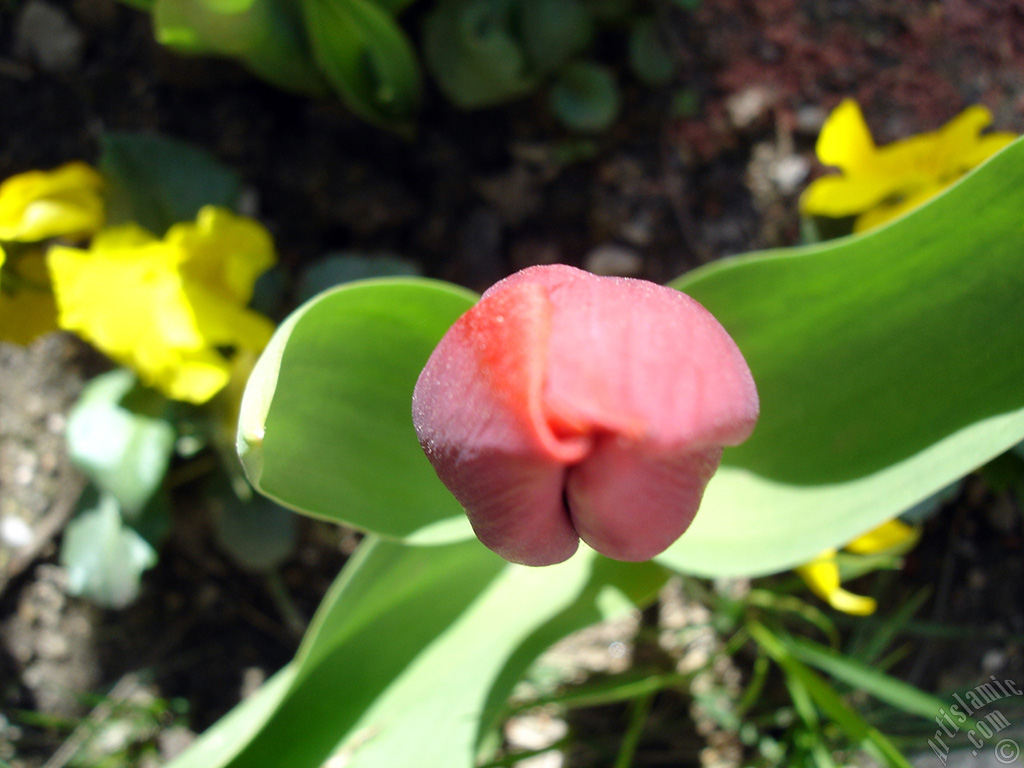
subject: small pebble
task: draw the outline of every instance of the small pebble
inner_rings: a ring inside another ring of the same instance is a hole
[[[26,546],[32,542],[33,536],[31,528],[22,518],[12,515],[6,515],[0,521],[0,542],[13,549],[19,549]]]
[[[604,276],[616,276],[635,277],[643,271],[643,260],[639,252],[632,248],[615,243],[608,242],[597,246],[586,255],[583,262],[583,268],[594,274]]]
[[[29,0],[24,5],[16,22],[14,33],[14,51],[17,56],[32,59],[44,71],[56,73],[73,71],[81,67],[84,42],[83,34],[70,20],[64,11],[42,0]]]
[[[776,95],[772,90],[755,84],[731,96],[726,103],[726,110],[733,125],[740,130],[744,130],[758,123],[765,117],[776,101]]]
[[[805,157],[793,154],[782,157],[772,164],[769,173],[772,180],[781,193],[788,195],[794,194],[804,182],[810,171],[810,161]]]

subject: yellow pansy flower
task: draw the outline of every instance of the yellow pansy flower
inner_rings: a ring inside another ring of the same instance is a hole
[[[879,147],[874,142],[858,104],[853,99],[845,99],[827,118],[817,141],[816,152],[821,163],[838,168],[842,174],[821,177],[810,184],[799,201],[803,215],[834,217],[856,216],[854,231],[864,231],[908,212],[947,187],[961,176],[1015,139],[1012,133],[981,133],[992,121],[991,113],[984,106],[971,106],[937,131],[917,135]]]
[[[102,178],[98,172],[84,162],[71,162],[51,171],[31,171],[8,178],[0,186],[0,240],[30,242],[56,237],[80,238],[90,235],[102,226],[104,218],[104,206],[101,194]]]
[[[854,615],[869,615],[876,610],[876,601],[870,597],[853,594],[841,587],[841,574],[835,549],[827,549],[813,560],[797,568],[796,571],[813,593],[837,610]],[[848,552],[861,555],[882,554],[901,554],[909,550],[919,538],[919,530],[897,519],[893,519],[848,543],[845,548]]]
[[[100,231],[88,250],[56,246],[49,250],[49,263],[58,306],[58,323],[62,328],[75,332],[116,361],[136,370],[142,379],[171,398],[196,403],[206,402],[229,382],[236,352],[259,352],[269,339],[274,327],[266,317],[246,308],[256,277],[275,261],[272,240],[262,225],[209,206],[200,212],[195,223],[175,224],[161,240],[133,223]]]

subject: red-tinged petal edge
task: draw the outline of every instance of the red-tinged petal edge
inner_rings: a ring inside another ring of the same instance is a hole
[[[423,370],[413,397],[413,419],[422,445],[440,478],[463,505],[480,540],[507,560],[532,565],[555,564],[573,555],[581,536],[593,549],[616,559],[638,561],[660,554],[686,530],[697,511],[705,487],[718,465],[722,446],[740,442],[751,433],[758,414],[757,391],[741,353],[716,320],[694,300],[672,289],[639,280],[597,277],[562,264],[526,269],[496,284],[445,335]]]

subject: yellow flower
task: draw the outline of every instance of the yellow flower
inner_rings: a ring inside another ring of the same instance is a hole
[[[30,171],[9,178],[0,185],[0,240],[30,242],[56,237],[80,238],[90,235],[103,225],[104,207],[101,195],[102,179],[99,173],[83,162],[71,162],[51,171]]]
[[[811,591],[837,610],[854,615],[869,615],[876,610],[876,602],[872,598],[851,593],[841,587],[841,574],[835,549],[827,549],[812,561],[795,569]],[[849,552],[862,555],[881,554],[902,554],[909,550],[916,542],[919,536],[917,529],[895,518],[848,543],[845,548]]]
[[[939,130],[914,136],[880,147],[875,144],[858,105],[853,99],[846,99],[832,112],[824,124],[816,146],[816,153],[822,163],[839,169],[842,174],[821,177],[810,184],[800,200],[800,211],[806,215],[832,217],[856,216],[854,231],[864,231],[906,213],[941,191],[967,172],[1016,138],[1012,133],[980,133],[993,121],[990,112],[983,106],[969,107]]]
[[[136,370],[144,382],[156,387],[170,398],[197,403],[206,402],[229,382],[236,353],[261,351],[274,329],[268,318],[246,308],[257,276],[275,261],[271,236],[257,223],[209,206],[200,211],[196,222],[174,225],[161,240],[133,223],[100,231],[87,250],[57,246],[49,250],[49,263],[58,305],[60,326],[79,334],[113,359]]]
[[[6,252],[0,247],[0,340],[26,345],[39,336],[56,329],[56,308],[50,287],[44,253],[38,250],[32,250],[8,260]]]

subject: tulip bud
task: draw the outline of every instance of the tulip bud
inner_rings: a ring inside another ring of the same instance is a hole
[[[644,561],[666,550],[690,525],[725,445],[739,444],[751,434],[758,415],[758,398],[752,376],[737,346],[717,321],[696,301],[674,289],[635,279],[600,277],[561,264],[528,268],[494,285],[443,337],[422,371],[413,394],[413,418],[419,440],[439,477],[466,510],[476,534],[485,545],[509,561],[544,566],[566,560],[576,551],[580,538],[597,551],[616,560]]]

